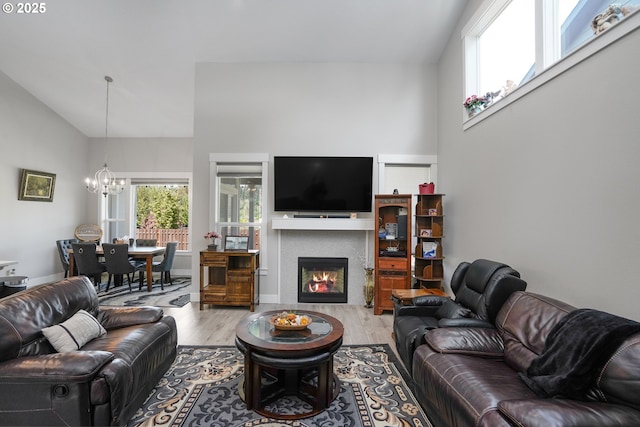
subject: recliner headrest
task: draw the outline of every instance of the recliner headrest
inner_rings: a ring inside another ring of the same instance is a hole
[[[510,268],[507,264],[501,263],[485,259],[479,259],[474,261],[468,269],[465,278],[466,286],[471,289],[481,294],[482,294],[490,279],[497,270],[504,267]]]

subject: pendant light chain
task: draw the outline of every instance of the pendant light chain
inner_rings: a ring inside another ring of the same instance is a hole
[[[105,132],[105,160],[103,168],[96,171],[94,179],[86,178],[85,181],[86,189],[91,192],[96,193],[102,193],[105,197],[108,195],[116,195],[120,193],[124,190],[124,179],[117,183],[116,178],[108,168],[107,163],[106,145],[108,141],[109,100],[109,87],[113,80],[110,76],[105,76],[104,78],[107,83],[106,97]]]

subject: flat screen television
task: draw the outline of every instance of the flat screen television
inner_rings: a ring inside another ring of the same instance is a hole
[[[318,157],[274,156],[274,187],[275,211],[308,212],[320,213],[327,212],[371,212],[372,198],[373,157]]]

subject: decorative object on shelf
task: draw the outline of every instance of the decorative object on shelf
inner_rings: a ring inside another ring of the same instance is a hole
[[[472,95],[466,99],[463,104],[466,110],[469,117],[470,118],[476,114],[484,109],[487,103],[487,99],[483,96]]]
[[[76,227],[74,234],[77,239],[83,242],[99,242],[102,237],[103,232],[100,226],[95,224],[83,224]]]
[[[474,115],[483,110],[493,102],[495,98],[499,95],[502,89],[494,92],[488,92],[484,95],[480,96],[474,95],[469,96],[464,102],[463,104],[468,114],[469,118],[473,117]]]
[[[432,182],[428,183],[419,184],[419,194],[433,194],[435,190],[435,184]]]
[[[21,169],[21,181],[19,191],[18,200],[52,202],[55,185],[56,175],[50,173],[34,171],[33,170]]]
[[[222,236],[218,233],[214,231],[210,231],[204,235],[204,238],[209,239],[211,239],[211,244],[208,245],[208,250],[213,251],[217,251],[217,239],[221,238]]]
[[[599,35],[622,20],[636,9],[631,6],[622,6],[617,3],[612,3],[603,11],[594,17],[591,23],[591,27],[595,35]]]
[[[249,238],[248,236],[232,235],[225,236],[224,249],[226,251],[248,252],[248,243]]]
[[[502,88],[502,98],[506,97],[507,96],[513,92],[518,86],[512,81],[514,80],[506,80],[505,84]]]
[[[102,193],[105,197],[108,195],[116,195],[120,193],[124,190],[125,186],[124,180],[116,181],[116,176],[108,169],[105,153],[105,161],[102,169],[100,169],[95,173],[93,181],[87,177],[85,183],[87,191],[94,193]],[[104,78],[107,83],[106,98],[105,131],[105,147],[108,140],[108,128],[109,106],[109,86],[114,80],[109,76],[105,76]]]
[[[431,237],[432,235],[432,230],[430,229],[420,229],[419,236],[422,237]]]
[[[438,242],[422,242],[422,257],[425,258],[430,258],[432,259],[437,257]]]
[[[365,281],[363,289],[364,294],[365,306],[367,308],[372,308],[373,304],[374,296],[374,286],[375,288],[374,280],[374,269],[365,267],[364,269],[365,273]]]

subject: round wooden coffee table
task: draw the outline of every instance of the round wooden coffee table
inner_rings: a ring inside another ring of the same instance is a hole
[[[240,384],[239,391],[248,408],[265,416],[280,419],[298,419],[312,416],[326,409],[339,393],[340,387],[339,381],[333,372],[333,356],[342,344],[343,326],[340,321],[328,315],[310,311],[296,310],[296,314],[304,314],[312,318],[312,323],[304,330],[290,331],[277,330],[270,322],[270,318],[282,311],[271,311],[252,314],[240,321],[236,328],[236,345],[244,355],[244,379]],[[264,407],[286,395],[295,395],[312,406],[311,411],[293,414],[280,414],[269,411]]]

